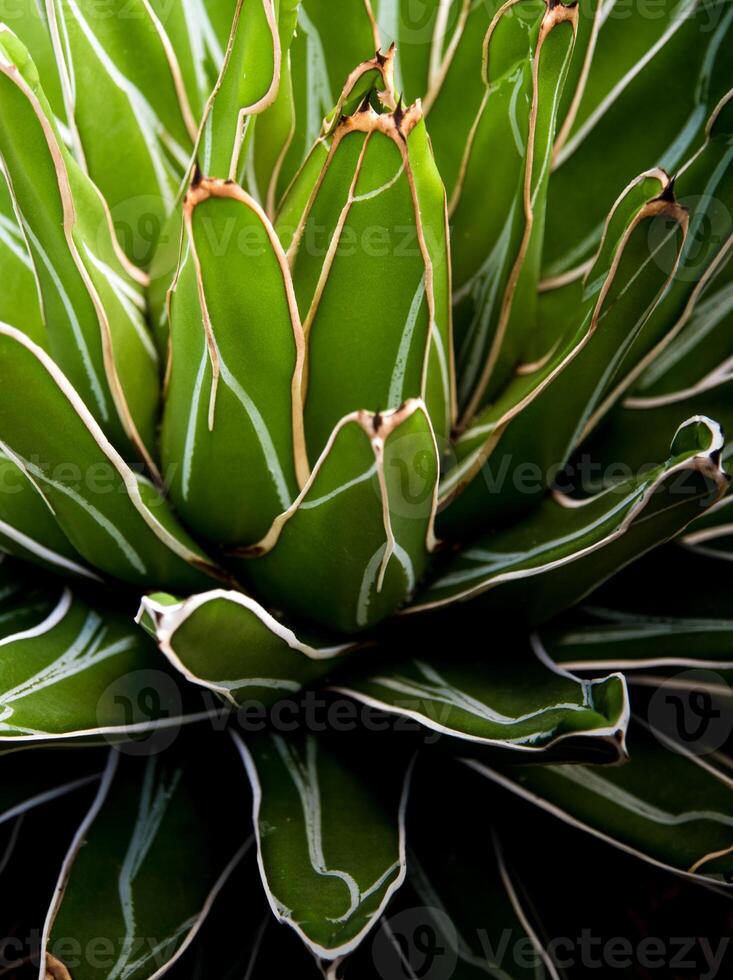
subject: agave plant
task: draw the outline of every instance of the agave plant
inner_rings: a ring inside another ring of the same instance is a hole
[[[733,6],[725,0],[636,1],[492,0],[4,0],[0,5],[0,476],[0,834],[2,973],[79,980],[260,976],[409,977],[505,977],[565,975],[540,922],[555,903],[538,861],[521,870],[528,837],[563,857],[589,908],[600,896],[584,869],[629,859],[630,893],[649,875],[696,891],[690,909],[724,901],[733,880],[733,812],[727,743],[733,730],[729,489],[722,426],[733,417],[733,63]],[[526,944],[525,959],[497,952],[503,934]]]

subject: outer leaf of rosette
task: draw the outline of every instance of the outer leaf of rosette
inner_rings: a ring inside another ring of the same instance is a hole
[[[413,608],[429,609],[480,596],[483,607],[505,617],[521,615],[524,625],[535,625],[566,609],[631,562],[674,537],[721,498],[731,483],[721,464],[723,436],[719,425],[704,417],[692,417],[675,432],[667,462],[588,498],[569,498],[557,492],[521,521],[478,538],[471,546],[449,562]]]
[[[478,415],[455,444],[457,464],[446,476],[440,491],[444,505],[440,526],[442,535],[466,535],[490,526],[501,516],[523,513],[536,503],[578,444],[594,412],[602,402],[610,379],[631,350],[638,353],[637,340],[674,274],[687,226],[687,214],[672,198],[665,173],[657,170],[643,175],[625,190],[607,222],[605,239],[585,280],[579,306],[563,336],[551,345],[545,357],[520,367],[499,398]],[[663,229],[660,242],[654,238],[659,227]]]
[[[0,403],[0,439],[8,455],[23,470],[52,511],[59,526],[77,552],[93,566],[114,577],[143,588],[161,587],[173,590],[190,591],[210,586],[212,577],[224,576],[182,529],[163,498],[151,482],[135,473],[115,450],[65,376],[47,354],[15,329],[0,323],[0,360],[5,394]]]
[[[47,329],[49,350],[115,445],[125,453],[137,452],[154,472],[155,466],[152,458],[159,391],[158,358],[144,319],[145,302],[140,289],[141,274],[127,263],[116,242],[108,209],[95,187],[70,156],[57,131],[50,108],[39,83],[37,71],[25,48],[6,27],[0,30],[0,112],[4,121],[0,133],[0,147],[16,211],[21,219],[39,281]]]
[[[303,443],[301,382],[304,354],[303,334],[284,252],[262,208],[235,183],[198,178],[184,201],[185,235],[181,262],[171,293],[170,313],[171,331],[170,356],[162,441],[162,457],[169,480],[172,499],[189,526],[207,539],[230,546],[249,545],[263,537],[277,515],[291,505],[308,474]]]
[[[394,612],[414,592],[425,572],[434,543],[433,525],[438,473],[437,449],[431,423],[423,403],[413,399],[395,411],[374,415],[361,411],[346,416],[337,425],[306,486],[294,506],[282,515],[239,568],[263,597],[290,611],[346,633],[364,630]]]
[[[366,405],[381,407],[398,405],[410,397],[424,399],[440,441],[448,436],[453,416],[453,385],[449,262],[444,189],[433,159],[419,104],[389,113],[378,113],[366,99],[356,114],[340,119],[330,140],[329,150],[288,251],[308,348],[305,424],[309,457],[313,462],[320,454],[339,418]]]

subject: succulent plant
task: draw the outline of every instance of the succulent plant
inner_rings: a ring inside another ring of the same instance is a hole
[[[723,428],[733,417],[733,64],[733,5],[720,1],[486,0],[5,0],[0,1],[0,549],[0,935],[6,937],[0,973],[64,980],[269,977],[557,977],[566,975],[541,926],[556,901],[526,838],[567,856],[563,875],[583,874],[588,862],[629,861],[632,894],[649,873],[719,903],[733,884],[731,780],[731,529]],[[598,900],[595,883],[577,877],[587,906]]]

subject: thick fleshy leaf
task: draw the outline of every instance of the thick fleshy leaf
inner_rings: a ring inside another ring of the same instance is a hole
[[[274,915],[294,929],[316,956],[330,962],[354,950],[365,937],[405,877],[405,815],[411,770],[402,752],[395,752],[374,783],[372,754],[359,733],[288,736],[268,734],[244,740],[234,735],[252,785],[254,796],[254,816],[261,876]]]
[[[347,633],[365,629],[391,614],[414,592],[422,578],[435,545],[433,526],[437,492],[438,458],[432,425],[422,402],[412,400],[395,411],[378,414],[356,412],[341,419],[306,485],[292,507],[276,519],[266,538],[243,554],[245,561],[238,563],[242,573],[268,600],[300,616]]]
[[[214,751],[210,743],[181,745],[165,754],[141,758],[112,751],[97,797],[75,835],[64,864],[44,928],[43,951],[55,957],[76,980],[101,980],[119,974],[137,980],[161,976],[193,939],[219,890],[248,849],[246,813],[248,794],[231,747],[225,742]],[[81,951],[94,942],[101,955],[66,962],[71,939]],[[228,791],[227,805],[211,808],[223,785]],[[181,857],[185,855],[185,873],[181,873]]]
[[[676,432],[667,463],[613,486],[598,495],[584,499],[569,498],[557,493],[543,502],[532,514],[512,527],[483,536],[447,566],[412,609],[426,609],[489,593],[482,599],[483,605],[507,612],[521,610],[524,626],[530,626],[573,604],[627,564],[680,532],[726,491],[731,480],[720,466],[723,436],[716,424],[703,417],[691,419]]]
[[[540,271],[546,197],[559,105],[576,35],[578,6],[535,0],[518,0],[503,5],[477,4],[469,16],[445,78],[430,107],[427,126],[439,150],[439,164],[449,190],[456,327],[456,353],[459,376],[459,396],[465,422],[508,382],[517,364],[534,358],[532,324]],[[491,159],[491,176],[488,188],[486,160]],[[454,150],[465,146],[462,158]]]
[[[546,810],[578,829],[588,832],[644,860],[697,880],[730,884],[733,865],[733,817],[730,806],[732,782],[728,773],[713,762],[673,748],[660,733],[654,733],[638,721],[632,726],[629,745],[631,761],[624,766],[599,769],[580,766],[563,766],[496,768],[471,760],[466,763],[482,775]]]
[[[180,686],[166,664],[156,657],[154,645],[128,616],[99,604],[92,605],[65,589],[56,591],[56,603],[45,618],[24,629],[4,636],[0,641],[0,746],[4,751],[65,740],[121,742],[162,729],[176,730],[183,724],[205,718],[207,713],[184,704]]]
[[[654,553],[632,566],[590,597],[577,610],[541,631],[541,643],[550,658],[568,670],[595,672],[660,668],[697,669],[733,669],[733,620],[730,614],[730,597],[733,586],[733,571],[727,564],[698,556],[688,550],[670,547]]]
[[[336,682],[336,690],[378,709],[417,720],[427,728],[454,738],[529,754],[562,747],[594,742],[600,755],[605,751],[612,760],[623,756],[625,730],[628,718],[628,700],[624,680],[619,674],[588,683],[555,666],[536,643],[523,640],[510,657],[487,664],[485,653],[456,653],[446,657],[442,642],[412,658],[394,656],[374,664],[377,653],[366,652],[369,663],[352,665],[343,679]]]
[[[304,174],[291,191],[298,205],[285,201],[276,228],[286,242],[308,350],[305,407],[306,442],[311,461],[317,460],[338,420],[354,410],[394,407],[411,397],[425,400],[439,439],[447,439],[453,416],[453,379],[449,266],[445,191],[433,159],[419,104],[389,112],[376,96],[379,112],[367,97],[354,114],[339,118],[326,143],[318,144]]]
[[[305,353],[303,334],[285,254],[266,215],[251,196],[234,183],[199,179],[191,188],[184,203],[185,237],[181,263],[171,293],[171,347],[162,443],[162,457],[174,502],[185,521],[199,534],[224,546],[248,545],[262,538],[276,516],[291,505],[308,474],[303,437],[302,380]]]
[[[124,452],[137,452],[154,472],[151,450],[154,444],[158,394],[158,359],[143,317],[144,299],[140,291],[140,275],[124,262],[111,227],[111,216],[98,191],[73,160],[61,140],[29,54],[8,28],[0,28],[0,113],[4,121],[0,133],[0,148],[15,207],[28,242],[40,287],[49,349],[111,440]]]
[[[196,126],[173,45],[150,4],[142,0],[114,0],[106,5],[102,16],[96,0],[52,0],[48,5],[49,24],[61,76],[75,157],[104,195],[113,213],[116,228],[125,251],[139,266],[149,263],[158,234],[174,204],[176,191],[191,155]]]
[[[726,53],[733,37],[733,10],[717,0],[663,0],[651,18],[644,7],[604,4],[593,60],[574,123],[557,152],[549,193],[545,250],[545,276],[581,275],[601,237],[605,216],[621,188],[643,169],[657,165],[673,173],[701,138],[708,115],[731,85]]]
[[[495,402],[482,412],[456,442],[457,465],[445,478],[440,491],[446,508],[440,519],[441,533],[463,536],[527,509],[553,480],[584,433],[588,421],[603,400],[609,384],[630,350],[635,349],[649,318],[676,269],[687,226],[687,214],[672,198],[664,173],[656,171],[645,174],[627,188],[609,217],[603,244],[588,274],[571,324],[538,361],[517,368],[514,378]]]
[[[57,572],[93,578],[97,578],[96,574],[86,566],[78,553],[61,529],[50,507],[27,473],[5,453],[0,450],[0,547],[12,554]]]
[[[172,665],[190,681],[215,692],[238,707],[251,700],[268,705],[284,695],[324,677],[334,669],[336,660],[349,649],[349,645],[319,646],[305,641],[276,619],[254,600],[240,592],[218,590],[193,596],[181,603],[164,594],[143,598],[139,619],[155,638]]]
[[[5,394],[0,405],[0,442],[16,464],[20,465],[50,506],[61,529],[79,554],[95,567],[132,584],[185,590],[205,586],[217,569],[178,526],[165,501],[151,483],[136,475],[117,453],[66,378],[45,353],[14,328],[0,325],[0,357]]]

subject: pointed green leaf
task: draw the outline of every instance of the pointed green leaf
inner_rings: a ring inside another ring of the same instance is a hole
[[[585,279],[581,301],[568,328],[542,358],[517,370],[514,377],[498,399],[480,414],[456,442],[457,465],[446,475],[440,491],[446,508],[440,518],[441,533],[464,536],[528,508],[553,480],[581,439],[615,372],[636,343],[675,270],[687,226],[687,213],[665,192],[666,176],[658,170],[641,176],[628,187],[608,219],[603,245]]]
[[[676,432],[667,463],[613,486],[592,498],[574,499],[556,493],[541,504],[532,514],[512,527],[483,536],[450,563],[413,608],[422,610],[485,594],[482,602],[485,607],[522,611],[523,621],[528,627],[573,604],[625,565],[677,534],[726,492],[731,479],[719,466],[723,443],[721,431],[716,424],[702,417],[689,420]]]
[[[243,740],[235,733],[234,738],[242,756],[254,792],[254,817],[262,879],[272,911],[278,919],[293,928],[316,957],[330,962],[354,950],[368,933],[405,877],[405,814],[411,769],[404,761],[404,753],[395,753],[390,764],[383,767],[378,784],[374,784],[372,755],[357,741],[358,733],[347,736],[340,732],[338,738],[309,734],[286,738],[272,733]]]
[[[564,821],[646,861],[698,881],[713,881],[730,885],[733,862],[733,816],[730,809],[730,796],[733,785],[729,775],[713,762],[673,749],[663,736],[637,721],[630,734],[631,761],[624,766],[600,769],[581,766],[562,766],[496,768],[474,761],[466,762],[472,769]]]
[[[148,588],[155,585],[183,591],[203,587],[218,570],[179,527],[160,493],[145,479],[137,476],[116,452],[63,374],[44,352],[14,328],[0,325],[0,360],[6,393],[0,405],[0,442],[42,494],[71,544],[90,564],[122,580]]]
[[[263,537],[275,517],[290,506],[298,493],[298,478],[306,480],[308,471],[303,440],[301,381],[305,356],[303,334],[285,255],[266,215],[252,197],[234,183],[201,179],[191,188],[185,202],[185,237],[181,263],[171,293],[171,349],[162,442],[162,460],[169,477],[171,496],[183,518],[198,533],[220,545],[249,545]]]
[[[539,279],[546,198],[558,110],[577,30],[578,6],[534,0],[518,0],[501,6],[477,4],[469,17],[446,76],[429,109],[428,128],[439,151],[438,167],[445,167],[449,195],[456,323],[456,355],[459,377],[459,398],[464,419],[468,420],[509,381],[516,365],[536,356],[531,328]],[[488,179],[486,161],[491,159],[491,175]]]
[[[597,742],[599,753],[607,742],[607,754],[614,759],[623,754],[623,743],[628,716],[628,697],[623,679],[619,674],[588,683],[555,666],[533,640],[531,645],[524,640],[519,651],[513,650],[511,658],[493,661],[488,671],[484,654],[445,656],[442,650],[429,649],[414,658],[393,657],[381,664],[365,663],[352,665],[342,680],[337,680],[335,689],[375,708],[416,720],[429,729],[454,738],[529,754],[562,747],[562,743]]]
[[[190,681],[215,692],[238,707],[250,700],[263,704],[272,703],[288,692],[296,692],[305,685],[321,679],[334,670],[336,661],[349,649],[348,645],[316,645],[305,641],[276,619],[254,600],[240,592],[218,590],[193,596],[180,603],[171,597],[158,595],[143,598],[139,618],[146,620],[161,649],[172,665]]]
[[[424,398],[440,440],[448,437],[453,417],[453,380],[449,266],[445,193],[433,157],[419,104],[391,112],[377,111],[367,99],[353,115],[340,118],[308,174],[313,183],[303,211],[285,204],[277,224],[278,234],[289,242],[288,255],[308,348],[305,412],[306,441],[311,462],[319,457],[335,424],[347,413],[367,407],[383,409],[396,406],[409,398]]]
[[[139,758],[112,751],[97,797],[77,832],[65,860],[44,929],[43,952],[53,954],[77,980],[101,980],[115,974],[138,980],[159,976],[180,957],[200,927],[213,900],[252,842],[245,842],[247,794],[230,747],[226,744],[213,751],[207,742],[204,746],[182,745],[165,754]],[[94,942],[99,956],[69,958],[70,939],[83,951]],[[229,795],[227,806],[212,809],[211,801],[221,790],[226,785]]]
[[[414,592],[425,571],[434,543],[433,524],[437,487],[438,461],[434,435],[423,402],[409,401],[400,410],[376,415],[361,411],[345,417],[335,429],[307,484],[293,506],[276,520],[266,537],[249,551],[238,567],[262,595],[295,614],[347,633],[365,629],[391,614]]]
[[[112,229],[110,214],[98,191],[73,160],[60,139],[33,64],[26,50],[8,28],[0,28],[0,113],[4,121],[0,133],[0,149],[16,209],[29,244],[39,282],[48,337],[48,347],[112,441],[123,451],[136,450],[154,472],[151,450],[154,444],[158,394],[158,359],[143,317],[144,301],[140,291],[140,275],[122,260]]]
[[[221,70],[215,86],[208,100],[198,147],[200,168],[210,177],[242,179],[246,145],[254,118],[272,105],[277,96],[280,84],[283,54],[278,29],[276,0],[238,0]]]

